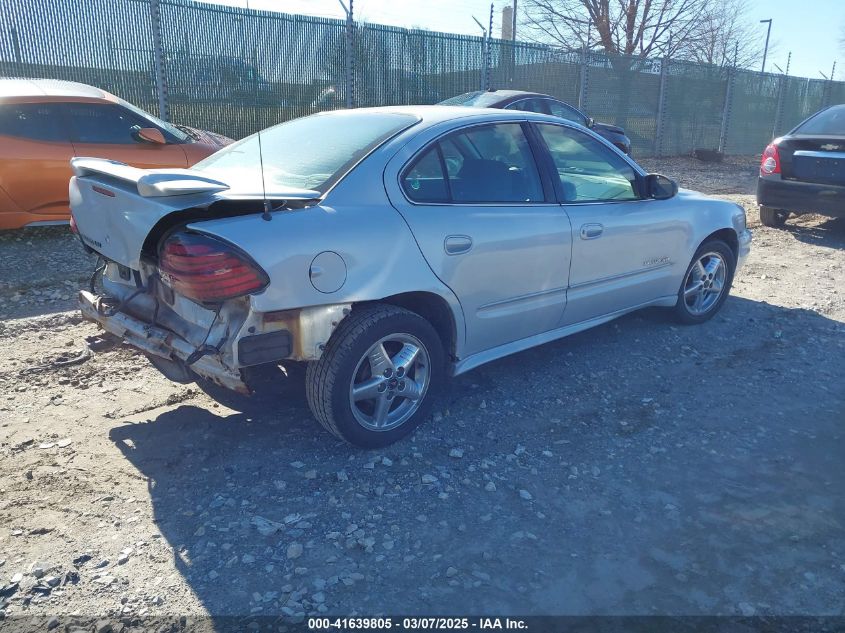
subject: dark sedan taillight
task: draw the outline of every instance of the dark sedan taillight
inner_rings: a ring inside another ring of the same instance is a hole
[[[268,285],[269,279],[265,272],[237,248],[223,241],[204,234],[181,232],[170,236],[161,245],[159,251],[159,267],[164,282],[179,294],[202,303],[215,303],[261,291]]]
[[[763,176],[781,173],[781,167],[779,154],[777,145],[773,143],[768,145],[762,154],[760,168],[760,175]]]

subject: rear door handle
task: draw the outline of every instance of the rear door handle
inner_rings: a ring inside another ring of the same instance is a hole
[[[445,238],[444,247],[445,252],[450,255],[455,255],[467,252],[472,248],[472,240],[469,236],[463,235],[450,235]]]
[[[601,236],[604,228],[602,224],[596,223],[583,224],[580,230],[580,238],[586,240],[595,239]]]

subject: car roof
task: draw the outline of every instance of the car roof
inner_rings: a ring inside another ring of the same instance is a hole
[[[0,98],[32,98],[55,97],[100,99],[112,101],[116,98],[104,90],[88,85],[80,83],[60,80],[37,78],[0,78]]]
[[[562,119],[546,114],[520,111],[489,108],[469,108],[462,106],[432,105],[403,105],[401,106],[387,106],[324,111],[313,116],[342,116],[346,113],[379,112],[390,114],[401,114],[415,116],[423,126],[427,126],[461,118],[475,117],[473,118],[489,117],[489,120],[510,119],[517,117],[521,119],[534,119],[559,123]]]

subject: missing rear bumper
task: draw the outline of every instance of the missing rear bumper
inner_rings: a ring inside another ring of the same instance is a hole
[[[121,338],[122,340],[150,356],[185,365],[188,358],[196,351],[194,346],[171,331],[142,321],[123,312],[106,313],[103,309],[104,298],[84,290],[79,292],[78,303],[84,317],[97,323],[107,331]],[[189,371],[222,386],[246,395],[250,394],[250,389],[244,381],[241,372],[227,367],[215,355],[204,355],[191,364]]]

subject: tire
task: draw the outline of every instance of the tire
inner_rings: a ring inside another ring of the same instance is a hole
[[[761,222],[764,226],[778,228],[782,228],[785,224],[789,216],[789,212],[764,206],[759,206],[759,213]]]
[[[379,448],[393,443],[412,432],[429,414],[433,400],[432,395],[440,386],[445,375],[445,359],[441,340],[431,324],[416,313],[392,305],[378,304],[370,306],[357,307],[342,321],[328,342],[321,358],[308,364],[306,372],[306,393],[309,406],[316,419],[332,434],[349,443],[362,448]],[[357,385],[358,395],[352,394]]]
[[[676,319],[683,324],[700,324],[712,318],[719,310],[729,294],[736,267],[736,257],[731,248],[722,240],[710,240],[699,246],[686,271],[678,295],[678,300],[674,309]],[[718,291],[714,290],[718,286]]]

